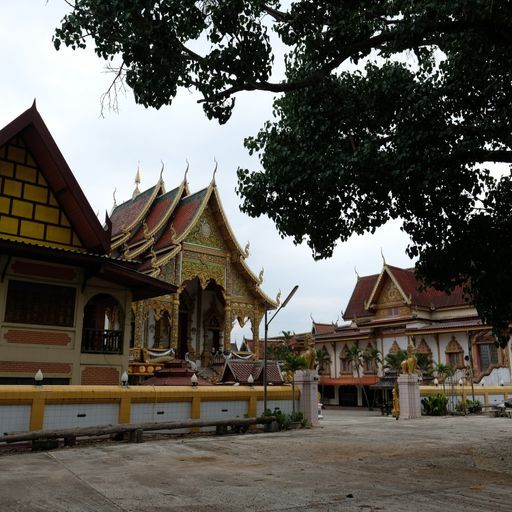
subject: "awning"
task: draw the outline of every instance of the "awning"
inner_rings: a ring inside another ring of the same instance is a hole
[[[345,386],[354,386],[363,385],[367,386],[369,385],[376,384],[381,379],[377,376],[370,376],[354,377],[350,376],[346,377],[334,378],[320,376],[319,384],[322,385]]]

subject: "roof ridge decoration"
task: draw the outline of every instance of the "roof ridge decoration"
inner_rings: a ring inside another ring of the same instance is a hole
[[[141,182],[140,171],[140,162],[139,160],[137,167],[135,178],[135,188],[132,194],[132,199],[133,199],[139,195],[140,195],[140,191],[139,186]]]

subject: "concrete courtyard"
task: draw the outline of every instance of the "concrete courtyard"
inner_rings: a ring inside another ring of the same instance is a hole
[[[0,453],[0,510],[12,512],[37,512],[202,511],[288,511],[465,511],[512,511],[512,420],[506,418],[470,417],[426,417],[411,421],[398,421],[369,411],[327,410],[319,428],[271,434],[151,438],[142,444],[105,442],[41,453]]]

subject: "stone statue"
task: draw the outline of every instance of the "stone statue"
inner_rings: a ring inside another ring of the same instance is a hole
[[[411,375],[416,373],[417,365],[417,361],[415,353],[416,353],[416,350],[411,340],[410,339],[407,350],[408,357],[401,364],[401,374],[407,374]]]
[[[308,369],[312,370],[316,368],[316,359],[315,342],[314,338],[312,334],[306,334],[304,338],[304,344],[305,350],[301,354],[304,358],[306,360],[307,368]]]
[[[396,381],[392,390],[392,410],[391,412],[393,417],[394,417],[398,420],[400,413],[399,391],[397,382]]]

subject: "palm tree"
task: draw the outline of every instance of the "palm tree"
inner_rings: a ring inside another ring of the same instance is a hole
[[[385,356],[385,363],[384,367],[389,369],[393,373],[397,376],[400,372],[401,368],[401,364],[407,357],[407,352],[404,350],[398,350],[397,352],[393,352],[389,353]]]
[[[287,372],[291,373],[292,377],[292,392],[293,396],[292,401],[292,410],[295,414],[295,372],[307,368],[307,363],[305,358],[290,351],[284,358],[284,362],[283,369]]]
[[[371,410],[371,408],[365,388],[362,382],[362,378],[360,370],[363,360],[363,353],[357,344],[347,347],[347,353],[349,361],[349,364],[351,364],[353,369],[355,368],[357,376],[360,382],[359,386],[361,387],[369,410]]]
[[[443,394],[446,394],[445,389],[445,382],[447,377],[451,376],[455,373],[454,372],[453,368],[449,365],[448,365],[441,363],[436,363],[435,367],[435,371],[437,376],[442,378]]]
[[[328,351],[323,347],[316,350],[316,355],[317,367],[319,375],[324,374],[325,366],[331,364],[331,358]],[[321,399],[323,402],[324,396],[324,386],[322,383],[321,392]]]
[[[325,366],[331,364],[331,358],[328,351],[323,347],[316,350],[316,354],[317,368],[319,374],[323,374],[325,369]]]
[[[421,353],[421,352],[416,354],[417,363],[417,367],[422,373],[422,377],[428,375],[432,374],[432,360],[430,356],[426,353]]]
[[[381,352],[375,347],[371,346],[367,346],[362,353],[362,357],[365,363],[367,363],[367,367],[374,365],[376,372],[378,369],[378,365],[382,364]]]

